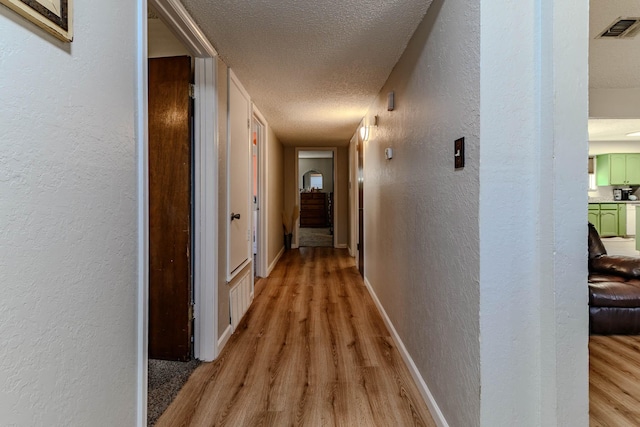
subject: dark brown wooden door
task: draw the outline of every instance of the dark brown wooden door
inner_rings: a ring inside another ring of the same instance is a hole
[[[149,59],[149,209],[149,358],[184,361],[191,359],[191,321],[190,317],[191,291],[190,272],[191,158],[190,105],[189,88],[191,72],[191,61],[189,57]]]

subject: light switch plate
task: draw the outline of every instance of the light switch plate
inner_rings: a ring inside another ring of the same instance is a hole
[[[454,143],[454,165],[455,169],[459,169],[465,167],[465,160],[464,137],[457,139]]]

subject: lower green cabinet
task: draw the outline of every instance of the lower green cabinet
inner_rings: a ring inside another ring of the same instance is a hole
[[[626,236],[627,234],[627,206],[624,204],[618,204],[618,236]]]
[[[600,227],[600,211],[599,204],[595,204],[591,203],[589,206],[588,217],[588,221],[594,225],[596,229],[599,233]]]
[[[614,209],[603,209],[601,204],[600,215],[600,226],[599,230],[600,236],[605,237],[618,236],[618,227],[619,223],[618,218],[618,209],[616,205]]]
[[[596,228],[602,237],[622,236],[626,235],[626,204],[610,203],[602,203],[600,204],[594,203],[589,204],[588,219]]]

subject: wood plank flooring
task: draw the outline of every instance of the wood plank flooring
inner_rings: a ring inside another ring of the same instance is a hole
[[[304,248],[287,251],[270,277],[261,281],[261,291],[216,362],[201,364],[156,425],[161,426],[289,426],[294,425],[317,426],[436,426],[356,269],[353,260],[346,251],[329,248]]]
[[[589,373],[590,427],[606,426],[613,427],[640,426],[640,336],[591,336],[589,341],[590,363]]]

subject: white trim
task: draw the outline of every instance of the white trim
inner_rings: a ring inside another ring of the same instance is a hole
[[[148,269],[149,263],[148,240],[149,219],[148,208],[148,83],[147,75],[148,69],[147,52],[148,48],[147,35],[147,5],[145,1],[138,2],[137,12],[136,57],[137,61],[136,72],[136,140],[137,162],[137,264],[137,317],[136,321],[137,339],[136,345],[137,371],[137,385],[136,392],[137,414],[136,423],[138,427],[145,427],[147,423],[148,346]]]
[[[268,249],[268,223],[267,219],[269,210],[269,197],[267,181],[268,177],[268,141],[269,127],[268,123],[258,108],[252,103],[253,118],[260,122],[263,127],[263,135],[258,141],[258,189],[258,227],[259,235],[257,236],[258,240],[257,256],[258,260],[256,274],[261,277],[267,277]]]
[[[431,414],[436,424],[440,427],[447,427],[449,426],[442,412],[415,364],[383,307],[366,276],[364,282],[367,289],[392,336],[397,348],[412,376],[420,393],[428,407]]]
[[[277,264],[280,259],[283,255],[285,250],[283,246],[273,261],[269,266],[266,277],[268,277],[271,273]]]
[[[296,204],[300,207],[300,193],[297,189],[299,188],[299,151],[333,151],[333,211],[332,215],[333,225],[333,247],[338,249],[338,232],[339,228],[338,213],[338,205],[339,191],[337,182],[337,171],[338,167],[337,154],[337,147],[295,147],[295,168],[296,190]],[[292,248],[299,248],[299,225],[300,221],[298,220],[293,226],[295,233],[295,243],[292,243]]]
[[[228,278],[227,284],[229,284],[234,281],[235,278],[251,263],[251,259],[247,259],[239,266],[232,272]]]
[[[233,329],[231,324],[229,324],[223,333],[220,337],[217,342],[217,345],[220,352],[221,352],[223,348],[224,348],[231,336],[233,332]]]
[[[211,58],[217,57],[218,53],[208,40],[181,3],[177,0],[148,0],[149,4],[158,14],[169,28],[191,53],[196,57]]]
[[[218,262],[217,250],[218,234],[218,199],[217,195],[218,181],[217,154],[218,150],[216,101],[217,97],[216,84],[216,64],[214,58],[197,58],[195,61],[196,103],[194,122],[194,166],[194,192],[196,196],[194,202],[194,241],[194,282],[196,307],[195,314],[194,334],[195,357],[204,361],[213,361],[218,355],[217,343],[215,339],[218,327],[217,304],[217,292]]]
[[[347,243],[343,243],[341,244],[337,244],[336,243],[335,248],[340,249],[348,249],[348,247]]]

